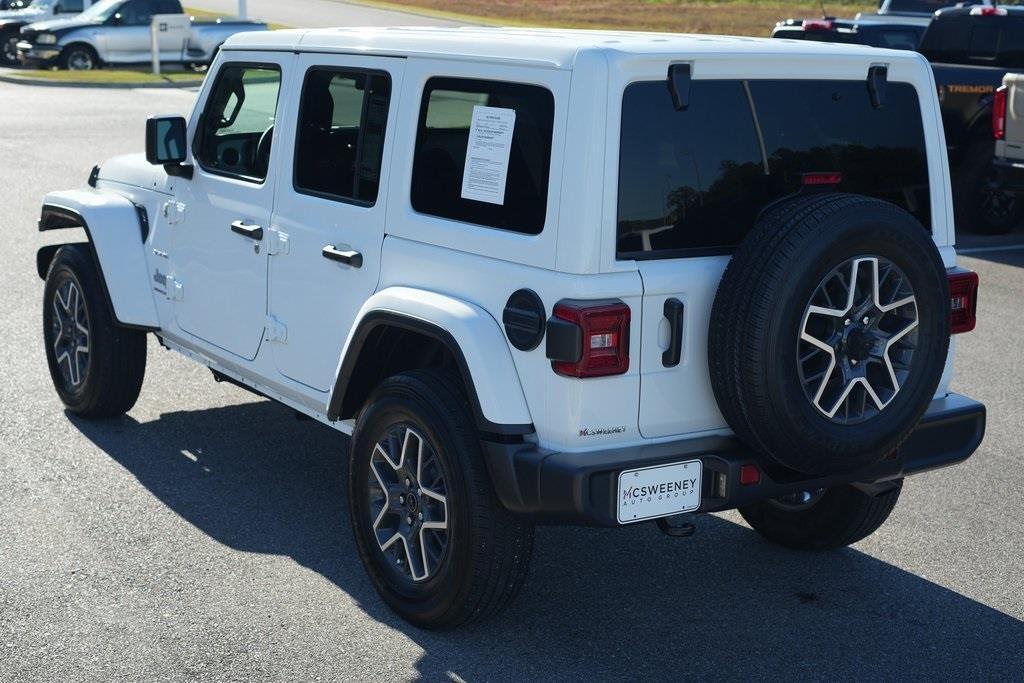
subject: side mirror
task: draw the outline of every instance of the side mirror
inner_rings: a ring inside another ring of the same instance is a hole
[[[51,10],[53,15],[58,15],[62,13],[63,13],[63,9],[60,4],[61,3],[56,3]]]
[[[191,167],[183,164],[187,157],[187,124],[185,118],[178,116],[167,116],[165,117],[150,117],[146,124],[146,157],[148,162],[154,165],[163,165],[170,175],[191,177]]]

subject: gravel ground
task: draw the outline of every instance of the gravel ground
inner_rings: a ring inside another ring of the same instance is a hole
[[[649,524],[618,530],[541,528],[528,584],[511,610],[487,624],[455,633],[425,633],[400,622],[382,606],[359,565],[348,525],[343,477],[346,439],[279,406],[212,381],[208,372],[151,343],[147,379],[140,402],[127,418],[97,424],[66,416],[49,384],[40,337],[41,281],[34,275],[37,246],[61,236],[35,232],[40,199],[47,190],[82,185],[92,165],[115,153],[142,150],[146,114],[188,112],[195,94],[185,91],[93,91],[0,84],[0,209],[0,407],[0,680],[348,680],[428,678],[477,680],[671,678],[1018,679],[1024,669],[1024,556],[1021,366],[1024,359],[1024,250],[1004,249],[1024,239],[972,240],[969,247],[988,249],[963,260],[983,278],[979,330],[959,339],[956,388],[989,404],[989,436],[975,457],[963,466],[910,479],[898,508],[882,531],[851,549],[818,555],[789,552],[764,543],[733,514],[701,517],[693,539],[671,540]]]

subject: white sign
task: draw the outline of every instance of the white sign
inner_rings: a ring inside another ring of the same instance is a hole
[[[617,519],[622,524],[694,511],[700,507],[702,488],[702,464],[699,459],[685,462],[624,471],[620,473],[618,482]]]
[[[461,194],[462,198],[502,205],[504,200],[510,153],[515,123],[516,113],[514,109],[479,106],[474,105],[467,149]]]
[[[154,74],[160,74],[160,61],[161,55],[172,54],[174,62],[179,60],[191,35],[191,25],[190,16],[186,14],[159,14],[152,16],[150,29],[151,39],[151,59]]]

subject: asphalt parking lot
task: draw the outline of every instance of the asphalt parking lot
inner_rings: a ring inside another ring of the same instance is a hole
[[[997,239],[964,239],[973,254],[962,262],[982,275],[980,322],[976,332],[958,339],[956,389],[985,401],[989,409],[989,437],[966,465],[910,479],[894,515],[880,532],[851,549],[818,555],[791,552],[766,544],[733,514],[700,517],[693,539],[671,540],[648,524],[620,530],[541,528],[527,585],[514,607],[492,622],[454,633],[421,632],[396,619],[378,600],[358,561],[348,524],[344,484],[345,438],[313,422],[297,422],[291,411],[212,380],[207,371],[151,343],[146,383],[138,406],[124,419],[91,424],[66,415],[50,386],[41,343],[41,282],[35,274],[35,249],[53,236],[35,232],[40,200],[47,190],[83,185],[92,165],[114,154],[141,150],[146,115],[189,111],[195,93],[185,91],[108,91],[0,85],[0,529],[0,680],[370,680],[411,678],[485,680],[788,678],[833,679],[1019,679],[1024,668],[1024,467],[1020,464],[1024,442],[1024,233]]]

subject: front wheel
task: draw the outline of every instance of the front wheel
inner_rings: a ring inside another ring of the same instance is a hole
[[[59,59],[59,65],[63,68],[68,70],[83,71],[88,71],[100,68],[100,61],[97,54],[94,49],[87,45],[79,44],[74,44],[64,49]]]
[[[505,607],[517,593],[525,578],[532,548],[533,526],[501,508],[491,487],[468,403],[455,376],[434,369],[400,374],[385,381],[372,396],[360,416],[353,438],[349,483],[349,502],[353,529],[362,562],[379,594],[396,613],[415,625],[426,628],[452,628],[493,615]]]
[[[62,247],[56,254],[48,271],[44,293],[43,319],[46,354],[52,381],[61,400],[70,412],[88,418],[111,417],[125,413],[133,407],[139,395],[144,377],[146,357],[146,337],[144,332],[118,326],[113,319],[100,274],[87,245],[75,244]]]
[[[869,536],[885,522],[897,503],[903,484],[903,479],[894,482],[894,487],[875,496],[851,485],[806,491],[776,499],[762,501],[740,508],[739,512],[751,527],[768,540],[796,550],[827,550],[848,546]]]

